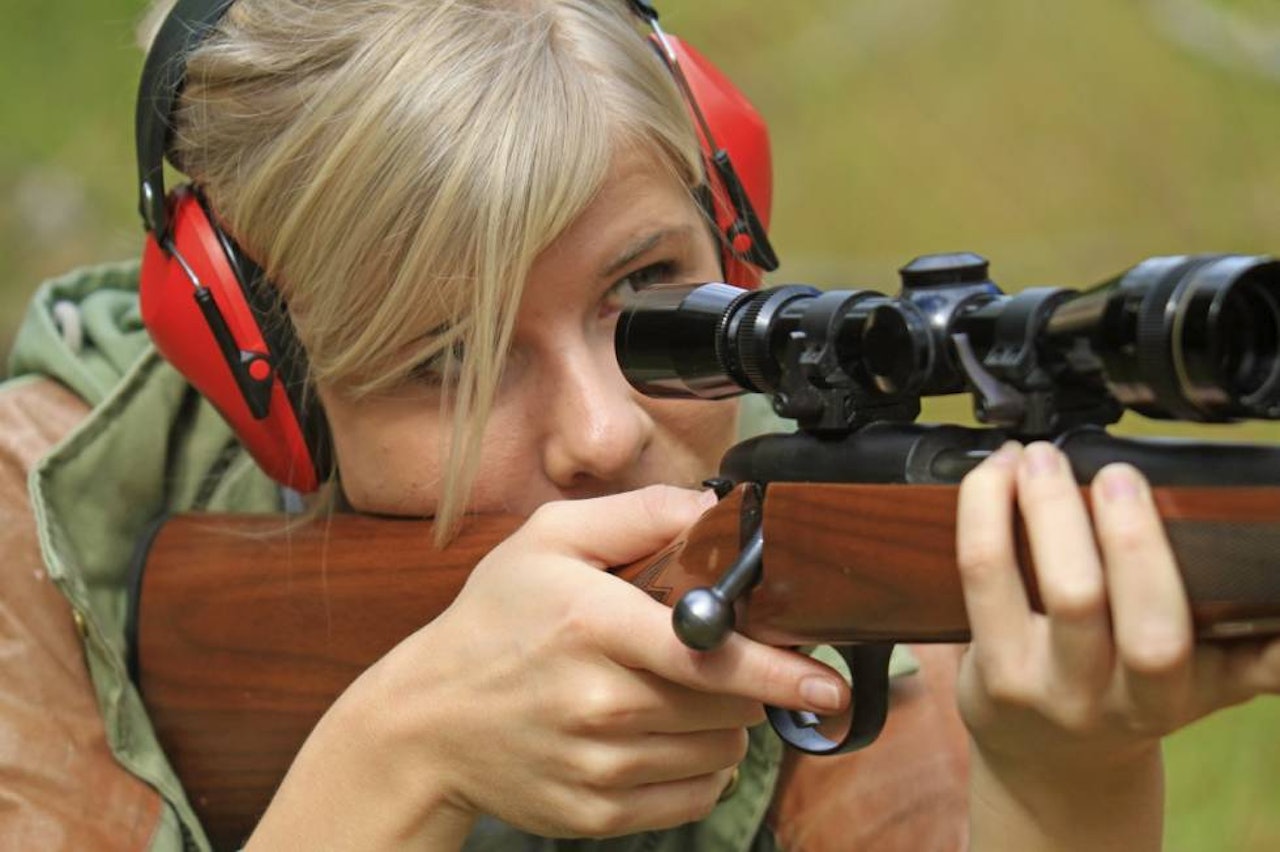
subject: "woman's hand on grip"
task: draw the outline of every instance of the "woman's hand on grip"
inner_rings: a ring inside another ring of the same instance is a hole
[[[605,836],[679,824],[703,817],[713,807],[747,748],[746,727],[763,720],[762,702],[831,713],[847,701],[847,688],[835,673],[805,657],[735,636],[713,653],[692,652],[674,637],[668,608],[601,569],[629,563],[659,551],[686,530],[711,503],[695,491],[657,486],[604,498],[544,505],[519,531],[483,559],[454,603],[442,616],[408,639],[364,675],[350,697],[385,739],[389,775],[410,791],[424,778],[422,802],[437,801],[456,814],[486,813],[545,836]]]

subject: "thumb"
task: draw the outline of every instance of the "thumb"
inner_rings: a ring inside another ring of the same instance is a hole
[[[717,501],[712,493],[655,484],[638,490],[598,498],[548,503],[537,509],[527,522],[524,531],[539,543],[602,568],[625,564],[655,553],[676,539]]]

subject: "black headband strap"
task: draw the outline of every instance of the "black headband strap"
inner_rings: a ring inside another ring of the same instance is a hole
[[[710,166],[716,170],[727,193],[736,218],[725,235],[732,243],[740,234],[750,238],[747,248],[742,252],[735,244],[731,250],[737,257],[767,271],[775,271],[780,264],[768,238],[767,233],[738,175],[727,150],[718,146],[709,122],[681,65],[675,48],[660,24],[657,9],[647,0],[629,0],[629,6],[649,27],[657,50],[672,75],[705,140]]]
[[[636,14],[647,21],[657,21],[660,15],[653,4],[647,0],[628,0],[628,4]]]
[[[156,237],[161,247],[168,244],[169,229],[164,183],[164,159],[172,129],[172,114],[185,80],[187,56],[227,12],[233,0],[179,0],[163,22],[147,55],[140,80],[135,119],[135,128],[139,181],[139,209],[146,226]]]

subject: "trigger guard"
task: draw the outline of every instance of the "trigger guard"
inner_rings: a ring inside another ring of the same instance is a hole
[[[834,755],[861,749],[875,741],[882,729],[887,716],[889,662],[893,647],[892,643],[834,646],[849,667],[852,685],[852,717],[846,734],[838,742],[825,736],[817,730],[818,715],[805,711],[794,711],[766,705],[766,715],[773,729],[787,745],[801,752],[816,755]]]

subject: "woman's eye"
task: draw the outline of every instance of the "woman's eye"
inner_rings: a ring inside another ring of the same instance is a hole
[[[410,376],[413,381],[432,385],[447,384],[456,380],[460,372],[464,351],[461,342],[455,344],[447,350],[441,350],[434,355],[420,362],[411,369]]]
[[[675,264],[669,261],[662,261],[642,267],[615,282],[605,295],[604,302],[604,310],[610,313],[619,312],[631,302],[636,294],[654,284],[659,283],[671,282],[675,280]]]

